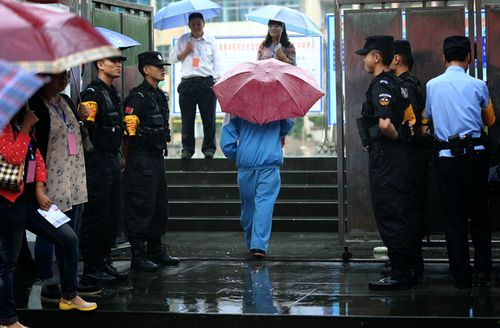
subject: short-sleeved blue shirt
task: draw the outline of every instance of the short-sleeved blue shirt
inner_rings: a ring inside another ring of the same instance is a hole
[[[427,96],[424,116],[433,121],[435,138],[440,141],[448,141],[449,137],[456,135],[464,136],[471,133],[474,138],[480,137],[483,126],[481,111],[488,107],[489,99],[489,95],[486,83],[467,74],[461,66],[450,66],[444,73],[430,80],[427,84]],[[441,154],[441,156],[450,156],[447,154]]]

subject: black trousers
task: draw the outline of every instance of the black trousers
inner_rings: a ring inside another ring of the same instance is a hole
[[[152,241],[156,242],[160,241],[165,232],[168,218],[168,203],[167,184],[165,172],[164,157],[157,155],[156,156],[140,153],[133,153],[128,156],[124,179],[125,183],[125,193],[124,197],[125,207],[125,227],[130,243],[135,242]]]
[[[208,77],[198,77],[183,79],[178,87],[179,99],[179,103],[181,111],[182,127],[182,145],[184,150],[194,153],[195,147],[194,125],[196,116],[196,107],[198,106],[200,114],[202,119],[204,136],[203,138],[202,151],[216,151],[215,130],[215,121],[216,97],[212,89],[214,83],[212,75]]]
[[[407,146],[409,165],[409,183],[411,199],[410,216],[410,221],[412,232],[415,237],[416,264],[416,269],[420,271],[423,270],[422,241],[426,233],[426,214],[428,190],[428,175],[430,168],[432,149],[426,145],[421,139],[416,139],[411,142]]]
[[[120,162],[119,155],[105,152],[98,150],[94,150],[93,152],[87,153],[85,157],[88,197],[88,202],[84,205],[84,209],[79,232],[80,236],[80,250],[85,262],[92,265],[98,266],[103,263],[104,257],[109,256],[112,247],[114,246],[120,217]]]
[[[491,271],[491,227],[487,212],[488,174],[489,156],[486,151],[476,151],[474,156],[464,156],[456,158],[438,157],[436,164],[439,191],[446,217],[445,224],[446,241],[451,275],[458,283],[470,283],[472,270],[469,262],[470,258],[468,240],[469,230],[474,248],[474,268],[476,272],[489,275]]]
[[[388,249],[388,256],[391,262],[393,276],[397,278],[407,275],[409,271],[415,264],[415,241],[414,232],[411,228],[409,212],[410,208],[410,192],[408,182],[408,165],[406,149],[401,145],[393,141],[386,140],[376,144],[369,154],[369,172],[370,186],[374,212],[377,225],[382,240]]]

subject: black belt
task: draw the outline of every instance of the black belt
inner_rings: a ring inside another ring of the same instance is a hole
[[[450,147],[451,147],[449,142],[443,142],[439,141],[437,142],[438,146],[438,151],[443,150],[450,149]],[[472,138],[472,144],[474,147],[477,146],[484,146],[484,142],[483,142],[482,138]]]
[[[186,78],[181,78],[181,81],[185,81],[189,80],[196,81],[207,79],[212,79],[213,81],[213,76],[210,75],[210,76],[203,77],[199,76],[192,77]]]

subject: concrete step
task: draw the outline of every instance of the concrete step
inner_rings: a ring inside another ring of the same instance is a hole
[[[220,184],[214,185],[192,185],[188,184],[174,185],[170,184],[168,187],[169,197],[170,201],[177,200],[190,200],[194,201],[203,200],[219,200],[240,199],[239,189],[237,185],[233,184],[224,185]],[[330,186],[314,185],[310,186],[306,185],[282,185],[278,199],[286,200],[295,199],[328,200],[332,200],[337,199],[337,186],[335,185]]]
[[[234,161],[223,158],[218,158],[210,160],[200,159],[195,159],[185,160],[177,158],[165,158],[166,170],[173,171],[235,171],[236,169]],[[335,171],[337,167],[337,157],[285,157],[283,167],[282,165],[282,170],[330,170]]]
[[[241,231],[240,218],[236,216],[225,216],[223,217],[171,217],[168,221],[168,231]],[[338,232],[338,221],[337,217],[309,217],[295,216],[281,217],[277,216],[273,217],[272,228],[272,232]]]
[[[205,172],[195,171],[172,171],[168,170],[166,173],[167,179],[169,185],[182,185],[186,184],[201,185],[230,184],[236,184],[237,180],[237,172],[233,171],[209,171]],[[319,170],[315,171],[307,171],[281,171],[281,181],[282,185],[290,184],[319,185],[335,185],[337,182],[337,175],[329,171],[323,171]]]
[[[239,217],[241,208],[239,200],[227,200],[223,201],[213,200],[203,201],[199,200],[194,202],[190,200],[173,200],[169,202],[169,217],[203,217],[228,216]],[[278,200],[275,205],[273,215],[276,216],[309,216],[313,217],[330,216],[336,216],[338,205],[336,201],[302,200]]]

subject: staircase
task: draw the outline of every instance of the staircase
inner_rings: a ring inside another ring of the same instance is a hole
[[[240,201],[237,183],[237,172],[233,161],[218,158],[213,160],[197,159],[186,160],[178,159],[167,159],[166,164],[169,199],[169,216],[168,231],[241,231],[239,220],[240,212]],[[281,170],[281,176],[282,180],[281,189],[274,211],[273,220],[273,231],[332,232],[337,232],[337,187],[336,158],[317,157],[319,158],[286,158]]]

